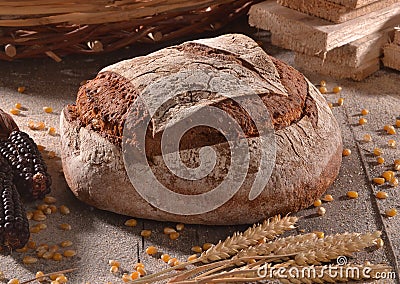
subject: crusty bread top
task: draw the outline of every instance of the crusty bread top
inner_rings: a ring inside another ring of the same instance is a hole
[[[98,74],[96,78],[89,81],[79,89],[76,104],[68,107],[66,117],[71,120],[76,120],[83,126],[98,132],[116,144],[120,144],[126,117],[130,107],[140,92],[128,79],[114,72],[104,71]],[[308,94],[308,85],[303,75],[292,67],[270,56],[270,61],[264,64],[271,64],[270,68],[276,72],[272,75],[285,87],[285,94],[274,92],[266,92],[259,95],[271,116],[272,122],[275,130],[282,129],[301,119],[305,115],[309,116],[312,122],[316,122],[317,109],[314,102]],[[250,69],[259,80],[263,80],[264,76],[257,68],[253,68],[252,64],[232,53],[197,43],[188,42],[174,48],[189,61],[203,57],[212,57],[216,60],[239,64],[243,68]],[[234,101],[227,98],[211,104],[223,110],[234,117],[248,137],[258,136],[257,130],[254,123],[244,109]],[[215,130],[204,127],[198,127],[196,146],[207,145],[223,142],[225,138]],[[182,141],[182,148],[195,147],[189,138],[187,142]],[[137,63],[143,63],[139,59]],[[157,132],[155,136],[161,136]]]

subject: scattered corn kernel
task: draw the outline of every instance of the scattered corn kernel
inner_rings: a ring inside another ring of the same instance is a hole
[[[163,229],[163,233],[165,234],[169,234],[168,235],[172,233],[176,233],[176,230],[170,227],[166,227]]]
[[[182,231],[184,229],[185,225],[182,223],[178,223],[176,226],[176,230],[178,231]]]
[[[35,249],[36,247],[36,242],[32,241],[28,241],[27,246],[29,249]]]
[[[190,261],[197,259],[197,254],[192,254],[194,255],[190,255],[187,260]]]
[[[353,199],[358,198],[359,194],[358,196],[358,192],[354,191],[348,191],[346,195],[348,195],[346,196]]]
[[[112,265],[110,268],[110,272],[113,273],[113,274],[118,272],[119,271],[119,267],[115,265]]]
[[[369,114],[369,110],[367,109],[362,109],[361,112],[362,115],[368,115]]]
[[[157,248],[153,246],[150,246],[145,249],[147,250],[145,250],[148,255],[153,255],[157,253],[158,252]]]
[[[333,104],[330,102],[329,101],[328,105],[331,110],[333,108]]]
[[[48,134],[52,136],[56,135],[56,129],[53,127],[49,127],[48,130]]]
[[[32,211],[28,211],[26,214],[27,219],[30,220],[31,220],[33,216],[33,212]]]
[[[52,274],[48,277],[52,280],[55,281],[57,278],[58,277],[64,274],[59,274],[55,273],[57,274]]]
[[[326,202],[330,202],[334,200],[333,196],[329,194],[328,194],[324,196],[322,200]]]
[[[35,130],[36,129],[35,124],[32,120],[29,120],[28,123],[28,127],[33,130]]]
[[[339,98],[337,102],[339,106],[342,106],[344,103],[344,98]]]
[[[393,170],[394,169],[396,171],[400,171],[400,164],[394,164]]]
[[[390,126],[390,125],[384,125],[384,128],[383,126],[384,131],[388,132],[387,131],[389,130]]]
[[[57,212],[57,207],[54,205],[49,205],[48,209],[50,209],[50,212],[53,213]],[[45,213],[47,214],[46,211]]]
[[[52,259],[54,256],[54,252],[46,251],[45,251],[41,257],[45,259]]]
[[[324,237],[324,232],[320,231],[314,231],[313,233],[318,237],[316,238],[323,239]]]
[[[388,146],[392,148],[396,148],[396,141],[392,139],[391,139],[389,140],[388,141]]]
[[[379,156],[375,159],[377,159],[377,163],[379,164],[383,164],[385,161],[385,159],[383,157]]]
[[[372,136],[369,134],[365,134],[363,137],[363,141],[366,142],[371,142],[372,140]]]
[[[46,215],[41,211],[39,212],[34,212],[32,219],[39,222],[43,221],[47,219]]]
[[[390,181],[394,176],[394,172],[392,171],[385,171],[382,173],[382,177],[387,181]]]
[[[170,234],[169,233],[169,237],[171,240],[175,240],[179,238],[180,234],[178,232],[174,232]]]
[[[116,260],[109,260],[108,263],[110,266],[115,266],[120,267],[120,262]]]
[[[76,255],[78,253],[74,250],[66,250],[63,252],[63,256],[68,257],[72,257]]]
[[[43,200],[46,204],[53,204],[57,202],[57,199],[54,197],[50,196],[46,196]]]
[[[398,178],[393,177],[389,182],[389,184],[393,187],[395,187],[399,185],[399,183]]]
[[[396,124],[396,127],[400,128],[400,119],[396,119],[395,126]]]
[[[373,178],[373,182],[379,185],[381,185],[385,183],[385,179],[380,177],[376,178]]]
[[[389,126],[389,128],[387,132],[387,133],[391,135],[395,135],[396,133],[396,131],[394,127],[393,126]]]
[[[150,237],[152,233],[152,231],[150,230],[142,230],[141,232],[141,236],[144,237]]]
[[[41,121],[39,122],[35,125],[35,129],[37,130],[41,130],[45,129],[45,123]]]
[[[376,194],[376,197],[380,199],[385,199],[389,196],[388,195],[387,193],[382,191],[378,191]]]
[[[143,263],[139,262],[137,263],[133,266],[134,270],[137,270],[139,266],[140,267],[144,268],[145,267]]]
[[[320,82],[320,86],[326,86],[326,81],[325,80],[321,80]]]
[[[400,165],[400,159],[395,159],[394,162],[395,165]]]
[[[365,118],[360,118],[359,121],[359,125],[363,125],[367,123],[367,119]]]
[[[53,111],[52,107],[45,106],[44,108],[43,106],[43,111],[46,113],[52,113]]]
[[[137,226],[137,220],[135,219],[130,219],[126,221],[125,221],[124,225],[129,227],[133,227]]]
[[[321,86],[320,88],[319,86],[319,90],[321,94],[326,94],[328,91],[326,87],[325,86]]]
[[[34,226],[30,228],[30,233],[39,233],[40,232],[40,228],[36,226]]]
[[[322,205],[322,201],[319,199],[318,199],[314,201],[313,205],[316,207],[318,207]]]
[[[386,216],[391,217],[393,217],[397,215],[397,209],[393,208],[386,210]]]
[[[45,276],[44,272],[40,271],[37,271],[35,275],[36,280],[40,282],[44,281],[45,279],[44,274]]]
[[[373,153],[375,156],[379,156],[382,155],[383,152],[382,151],[380,148],[374,148]]]
[[[144,267],[139,267],[135,270],[141,275],[139,276],[145,276],[147,273]]]
[[[169,261],[171,257],[167,254],[162,254],[161,256],[161,260],[166,263],[168,263],[168,261]]]
[[[38,262],[38,259],[34,257],[30,256],[25,256],[23,259],[23,263],[26,264],[32,264]]]
[[[139,272],[135,271],[131,273],[130,276],[131,280],[135,280],[139,278],[140,276]]]
[[[59,225],[59,228],[63,230],[68,231],[72,229],[71,225],[66,223],[63,223]]]
[[[126,273],[125,272],[122,276],[122,281],[126,283],[130,281],[131,278],[129,277],[131,276]]]
[[[203,250],[206,251],[212,247],[214,245],[210,243],[204,243],[202,247]]]
[[[384,246],[384,242],[382,238],[378,238],[375,242],[376,242],[376,248],[378,248],[378,249],[383,247]]]
[[[342,156],[347,156],[351,155],[351,150],[349,149],[343,149]]]
[[[55,252],[52,259],[56,261],[58,261],[62,260],[63,256],[62,258],[62,254],[57,252],[56,254]]]
[[[324,207],[320,206],[319,208],[318,206],[317,213],[318,215],[322,216],[326,214],[326,209]]]
[[[194,252],[196,253],[200,253],[204,250],[199,246],[194,246],[190,249]]]
[[[20,282],[17,278],[13,278],[11,279],[6,283],[9,284],[19,284]]]
[[[61,275],[57,277],[55,281],[58,281],[60,283],[67,283],[68,281],[67,277],[65,275]]]
[[[176,262],[177,262],[177,258],[172,258],[168,261],[168,265],[172,267],[175,266]]]
[[[59,208],[61,214],[66,215],[70,214],[70,210],[67,206],[63,205],[62,204]]]
[[[12,110],[11,108],[9,112],[14,115],[19,115],[20,114],[20,110],[16,108],[12,108]]]
[[[340,86],[336,86],[333,88],[333,92],[336,94],[341,92],[342,91],[342,87]]]
[[[17,103],[13,106],[17,109],[21,109],[22,106],[21,103]]]
[[[18,87],[17,91],[20,93],[24,93],[26,89],[24,86],[19,86],[21,87]]]
[[[27,252],[28,250],[28,248],[25,244],[25,246],[19,249],[16,249],[16,252],[21,253]]]

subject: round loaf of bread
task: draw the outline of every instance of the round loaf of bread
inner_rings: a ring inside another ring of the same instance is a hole
[[[318,91],[300,72],[267,54],[251,39],[243,35],[231,34],[215,38],[192,41],[157,51],[148,55],[127,60],[106,67],[79,89],[76,104],[66,106],[61,115],[62,162],[66,180],[73,193],[81,200],[97,208],[135,217],[165,221],[204,224],[242,224],[253,223],[273,215],[294,212],[311,205],[331,184],[337,176],[341,164],[342,140],[339,127],[327,103]]]

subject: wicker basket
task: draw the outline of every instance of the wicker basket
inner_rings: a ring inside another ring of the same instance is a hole
[[[112,51],[136,42],[149,43],[163,41],[211,30],[218,29],[236,17],[247,12],[249,6],[260,0],[240,0],[234,1],[221,0],[217,1],[203,0],[194,1],[174,0],[73,0],[69,1],[61,0],[38,0],[26,1],[16,0],[12,1],[2,0],[0,4],[0,45],[2,49],[0,53],[0,59],[5,60],[42,56],[49,56],[59,62],[62,56],[72,53],[99,53]]]

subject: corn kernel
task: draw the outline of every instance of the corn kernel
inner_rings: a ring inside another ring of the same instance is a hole
[[[326,81],[325,80],[321,80],[320,82],[320,86],[326,86]]]
[[[109,260],[108,263],[110,266],[115,266],[120,267],[120,262],[116,260]]]
[[[41,121],[39,122],[35,125],[35,129],[37,130],[41,130],[45,129],[45,123]]]
[[[359,121],[359,125],[363,125],[367,123],[367,119],[365,118],[360,118]]]
[[[333,105],[330,101],[328,104],[328,105],[330,109],[333,109]]]
[[[122,275],[122,281],[126,283],[130,281],[131,278],[129,277],[131,276],[125,273]]]
[[[212,247],[214,245],[210,243],[204,243],[202,247],[203,250],[206,251]]]
[[[53,127],[49,127],[48,130],[48,134],[52,136],[55,136],[56,134],[56,129]]]
[[[384,245],[384,240],[383,242],[382,238],[379,238],[375,241],[376,245],[377,250],[378,249],[383,247]]]
[[[397,215],[397,209],[393,208],[386,210],[386,216],[391,217],[393,217]]]
[[[65,275],[61,275],[57,277],[55,281],[58,281],[60,283],[67,283],[68,281],[67,277]]]
[[[141,275],[139,276],[145,276],[147,273],[144,267],[139,267],[135,270]]]
[[[389,184],[393,187],[395,187],[399,185],[399,183],[398,178],[394,178],[396,177],[392,178],[389,182]]]
[[[70,210],[67,206],[63,205],[62,204],[59,208],[61,214],[66,215],[70,214]]]
[[[323,239],[325,235],[324,236],[324,232],[320,231],[314,231],[313,233],[318,237],[316,238]]]
[[[396,171],[400,171],[400,164],[394,164],[393,169]]]
[[[72,257],[76,255],[77,254],[75,250],[66,250],[63,252],[63,256],[68,257]]]
[[[358,192],[354,191],[348,191],[346,195],[348,195],[346,196],[353,199],[358,198],[359,194],[358,196]]]
[[[400,165],[400,159],[395,159],[394,162],[395,165]]]
[[[168,265],[172,267],[175,266],[176,262],[177,262],[177,258],[172,258],[168,261]]]
[[[385,183],[385,179],[383,178],[377,177],[379,178],[373,178],[373,182],[379,185],[381,185]]]
[[[23,259],[23,263],[26,264],[32,264],[38,262],[38,259],[34,257],[30,256],[25,256]]]
[[[395,135],[396,133],[396,131],[394,127],[392,126],[390,126],[387,132],[387,133],[391,135]]]
[[[328,92],[326,87],[325,86],[321,86],[319,89],[320,93],[322,94],[326,94]]]
[[[342,106],[344,103],[344,98],[339,98],[337,102],[339,106]]]
[[[42,254],[42,255],[41,257],[45,259],[51,259],[53,258],[55,253],[54,252],[46,251]]]
[[[192,254],[194,255],[190,255],[187,260],[189,261],[193,261],[193,260],[197,259],[197,254]]]
[[[20,253],[24,253],[28,251],[28,248],[25,244],[25,246],[19,249],[16,249],[16,252]]]
[[[19,102],[15,104],[14,107],[14,108],[19,109],[23,108],[22,107],[21,102],[20,104]]]
[[[396,119],[395,126],[396,124],[396,127],[400,128],[400,119]]]
[[[389,140],[388,141],[388,146],[392,148],[396,148],[396,141],[392,139],[391,139]]]
[[[57,208],[55,205],[49,205],[48,209],[50,209],[51,213],[56,213],[58,209]]]
[[[140,276],[139,272],[135,271],[131,273],[130,276],[131,280],[135,280],[139,278]]]
[[[166,227],[163,229],[163,233],[165,234],[169,234],[168,235],[172,233],[176,233],[176,230],[170,227]]]
[[[369,114],[369,110],[367,109],[362,109],[361,112],[362,115],[368,115]]]
[[[184,229],[185,225],[182,223],[178,223],[176,226],[176,230],[178,231],[182,231]]]
[[[19,115],[20,114],[20,110],[16,108],[12,108],[11,110],[10,108],[10,113],[14,115]]]
[[[30,220],[33,218],[33,212],[32,211],[28,211],[26,214],[27,219]]]
[[[46,113],[52,113],[53,111],[54,110],[50,107],[47,106],[43,107],[43,111]]]
[[[144,268],[145,267],[143,263],[139,262],[140,263],[136,263],[133,267],[134,270],[136,270],[140,267]]]
[[[204,250],[199,246],[194,246],[190,249],[194,252],[196,253],[200,253]]]
[[[73,245],[72,241],[68,240],[64,240],[66,241],[62,241],[60,244],[61,247],[66,248],[64,247],[69,247]]]
[[[390,126],[390,125],[384,125],[384,128],[383,126],[384,131],[388,132],[387,131],[389,130]]]
[[[40,271],[37,271],[35,275],[36,280],[40,282],[44,281],[45,279],[44,274],[45,276],[44,272]]]
[[[59,228],[63,230],[68,231],[72,229],[71,225],[66,223],[63,223],[59,225]]]
[[[13,278],[11,279],[6,283],[9,284],[19,284],[20,282],[17,278]]]
[[[135,219],[130,219],[126,221],[125,221],[124,225],[129,227],[133,227],[137,226],[137,220]]]
[[[62,258],[62,254],[57,252],[56,254],[55,252],[52,259],[56,261],[58,261],[62,260],[63,256]]]
[[[336,94],[341,92],[342,88],[341,86],[335,86],[333,89],[333,93],[335,93]]]
[[[141,232],[141,236],[144,237],[150,237],[152,233],[152,231],[150,230],[142,230]]]
[[[373,153],[375,156],[379,156],[382,155],[383,152],[382,151],[380,148],[374,148]]]
[[[318,199],[314,201],[313,205],[316,207],[318,207],[322,205],[322,201],[319,199]]]
[[[113,265],[110,267],[110,272],[114,274],[118,272],[119,270],[119,266]]]
[[[28,241],[27,246],[29,249],[35,249],[36,247],[36,242],[32,241]]]
[[[166,263],[168,263],[168,261],[169,261],[171,257],[167,254],[162,254],[161,256],[161,260]]]
[[[326,209],[324,207],[320,206],[319,208],[318,206],[317,213],[318,215],[322,216],[326,214]]]
[[[19,86],[21,87],[18,87],[17,91],[20,93],[24,93],[26,89],[24,86]]]
[[[385,160],[383,157],[379,156],[376,158],[378,164],[382,164],[386,161]]]
[[[347,156],[351,155],[351,150],[349,149],[343,149],[342,156]]]
[[[175,240],[179,238],[180,234],[178,232],[174,232],[170,234],[169,233],[169,237],[171,240]]]
[[[389,196],[388,195],[387,193],[382,191],[378,191],[376,194],[376,197],[379,199],[385,199]]]
[[[385,171],[382,173],[382,177],[387,181],[390,181],[394,176],[394,172],[392,171]]]
[[[329,194],[328,194],[324,196],[322,200],[326,202],[330,202],[334,200],[333,196]]]
[[[153,255],[157,253],[158,252],[157,248],[153,246],[150,246],[145,249],[147,250],[145,250],[148,255]]]
[[[39,233],[40,232],[40,228],[36,226],[34,226],[30,228],[30,233]]]
[[[53,204],[57,202],[57,199],[54,197],[50,196],[46,196],[43,200],[46,204]]]
[[[64,274],[59,274],[55,273],[57,274],[52,274],[49,276],[50,280],[51,280],[55,281],[57,278],[58,277]]]
[[[35,211],[37,212],[34,212],[32,219],[39,222],[43,221],[47,219],[46,215],[41,211],[39,212]]]
[[[363,141],[366,142],[371,142],[372,140],[372,136],[369,134],[365,134],[363,137]]]

